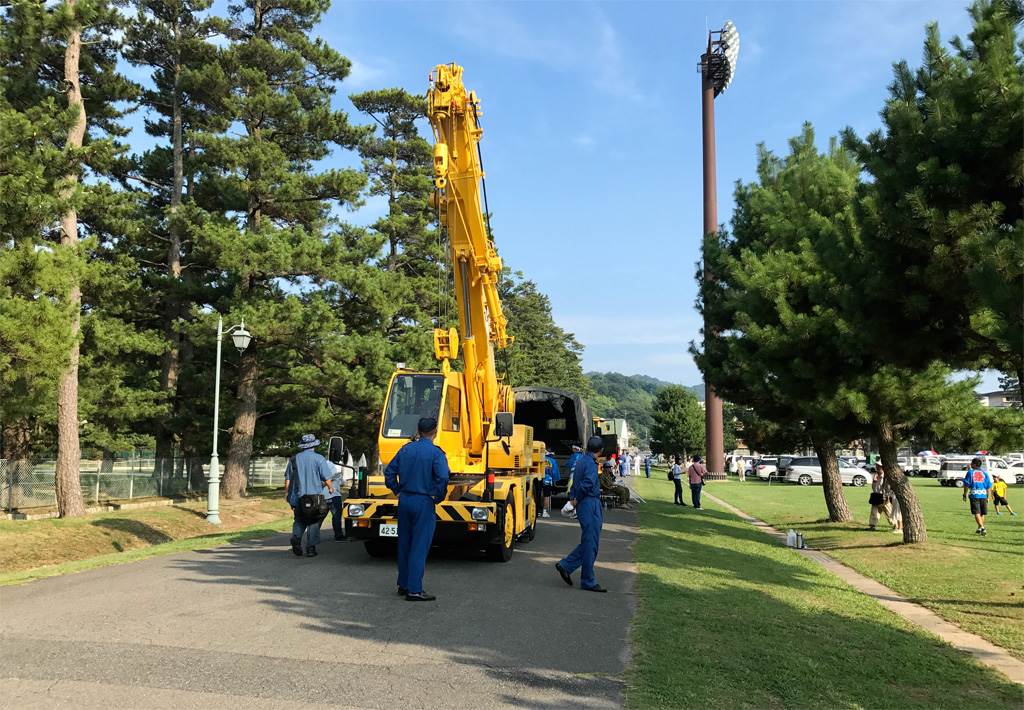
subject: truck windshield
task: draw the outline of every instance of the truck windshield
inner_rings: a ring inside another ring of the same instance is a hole
[[[383,435],[387,438],[410,438],[416,433],[418,420],[423,417],[438,417],[444,379],[443,375],[403,375],[395,376],[389,395],[382,430]]]

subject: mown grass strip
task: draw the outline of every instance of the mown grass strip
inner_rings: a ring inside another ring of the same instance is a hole
[[[1021,687],[892,613],[814,563],[775,542],[740,519],[708,501],[703,512],[671,505],[672,484],[660,477],[635,481],[648,503],[640,508],[641,535],[636,548],[640,576],[637,584],[638,610],[632,631],[634,654],[627,690],[627,705],[633,708],[1019,708],[1024,696]]]
[[[1014,656],[1024,661],[1024,580],[1020,553],[1024,546],[1024,516],[995,515],[992,505],[986,521],[988,536],[975,535],[976,525],[959,489],[941,487],[934,479],[913,478],[913,484],[922,506],[930,542],[918,545],[903,545],[901,537],[892,534],[883,518],[876,532],[866,530],[869,509],[867,489],[846,487],[844,491],[857,522],[843,525],[828,522],[821,487],[733,482],[712,488],[723,500],[783,531],[793,528],[803,532],[808,545],[822,551],[962,627],[1006,649]],[[1024,509],[1024,486],[1010,486],[1007,497],[1018,512]]]
[[[102,567],[127,563],[162,555],[216,547],[244,540],[264,537],[290,529],[292,518],[288,517],[254,525],[230,532],[216,533],[163,543],[119,553],[110,554],[18,572],[0,574],[0,586],[23,583],[38,579],[77,572]]]

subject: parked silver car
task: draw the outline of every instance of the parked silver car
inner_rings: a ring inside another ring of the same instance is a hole
[[[823,480],[820,463],[817,457],[797,457],[792,459],[786,467],[784,480],[789,483],[804,485],[821,484]],[[869,474],[862,469],[850,465],[842,460],[839,460],[839,471],[843,485],[863,486],[867,484]]]

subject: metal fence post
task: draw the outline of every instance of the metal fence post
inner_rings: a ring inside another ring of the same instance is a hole
[[[128,498],[130,501],[133,497],[133,493],[134,473],[129,471],[129,493]]]
[[[95,486],[94,504],[98,506],[99,499],[100,485],[100,481],[101,469],[97,467]]]
[[[162,486],[163,482],[163,472],[161,468],[159,476],[158,492],[158,495],[162,497],[163,495],[163,490]]]

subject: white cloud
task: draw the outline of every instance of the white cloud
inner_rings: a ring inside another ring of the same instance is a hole
[[[348,93],[354,93],[365,90],[383,87],[390,76],[394,76],[394,67],[390,60],[374,58],[370,60],[366,60],[349,57],[351,64],[350,73],[344,83],[344,87]]]
[[[590,133],[583,133],[577,135],[572,138],[572,142],[579,147],[586,149],[593,147],[596,143],[596,139]]]

